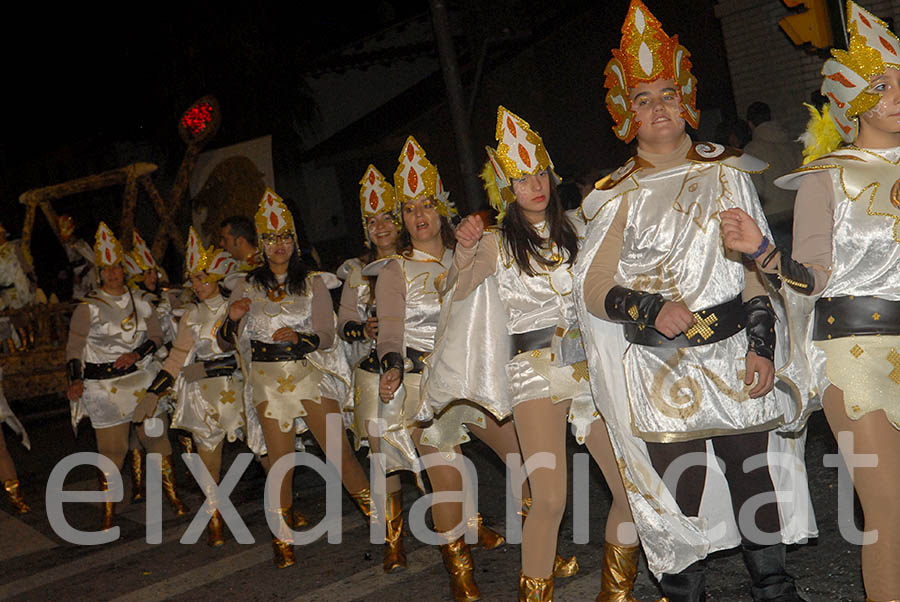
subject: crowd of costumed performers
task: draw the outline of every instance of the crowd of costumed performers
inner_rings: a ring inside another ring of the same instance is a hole
[[[900,156],[900,42],[881,19],[848,0],[846,15],[849,50],[834,50],[822,69],[824,108],[811,108],[803,163],[775,183],[796,193],[792,250],[776,246],[751,178],[768,165],[736,149],[691,139],[686,128],[700,123],[690,54],[640,0],[632,0],[604,74],[614,134],[624,143],[636,142],[636,155],[596,184],[577,210],[564,211],[558,188],[562,180],[539,133],[523,117],[500,105],[481,177],[496,220],[488,225],[478,213],[461,219],[437,169],[414,136],[406,138],[391,179],[369,164],[358,184],[365,253],[344,262],[334,274],[311,269],[301,256],[296,220],[279,194],[267,188],[254,218],[224,219],[214,245],[206,245],[192,227],[187,236],[183,291],[161,286],[167,278],[138,232],[127,255],[107,224],[100,222],[94,247],[72,244],[72,260],[85,265],[81,299],[72,315],[66,354],[73,427],[88,417],[102,458],[99,487],[102,491],[130,456],[135,500],[143,497],[144,453],[160,454],[163,492],[178,516],[189,512],[176,488],[170,439],[180,439],[210,473],[204,492],[215,508],[225,442],[247,446],[266,473],[302,445],[302,433],[314,439],[362,514],[383,533],[383,571],[388,574],[407,568],[403,498],[431,492],[446,494],[431,505],[432,537],[450,580],[440,597],[461,602],[481,599],[471,548],[501,547],[506,541],[477,510],[466,443],[479,438],[506,466],[522,535],[519,574],[508,577],[521,602],[550,602],[557,579],[575,577],[579,562],[556,553],[560,526],[567,502],[567,431],[596,461],[613,498],[605,524],[598,602],[636,602],[633,591],[641,554],[667,602],[703,602],[710,554],[739,548],[753,601],[801,601],[785,548],[817,536],[804,458],[807,419],[822,408],[843,454],[875,454],[879,462],[852,473],[867,530],[879,535],[862,546],[862,578],[869,602],[900,601],[900,269],[899,208],[895,183]],[[295,565],[295,536],[309,523],[295,503],[293,468],[270,487],[267,508],[276,567]],[[20,514],[30,511],[0,430],[0,475],[9,504]],[[225,544],[223,517],[214,508],[208,513],[207,544]],[[29,446],[27,435],[0,391],[0,418]],[[101,528],[115,525],[115,504],[104,502]],[[371,475],[356,455],[364,445],[373,455]],[[403,491],[401,473],[408,472],[416,491]],[[63,217],[59,229],[71,238],[73,225]]]

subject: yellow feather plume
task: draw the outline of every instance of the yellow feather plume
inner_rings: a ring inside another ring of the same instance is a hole
[[[802,153],[804,157],[803,163],[804,165],[835,150],[840,146],[842,139],[836,125],[830,115],[830,104],[825,104],[821,113],[812,104],[804,103],[810,114],[810,118],[807,124],[806,131],[801,135],[800,139],[804,146]]]
[[[501,195],[494,171],[490,161],[486,161],[479,175],[483,182],[483,186],[487,194],[490,205],[497,211],[496,224],[501,223],[506,213],[506,207]]]

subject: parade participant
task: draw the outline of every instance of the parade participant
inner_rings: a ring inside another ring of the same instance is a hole
[[[21,310],[34,302],[36,290],[34,273],[31,260],[20,240],[9,240],[6,229],[0,223],[0,310]],[[7,344],[9,352],[26,348],[34,344],[34,333],[31,321],[26,313],[21,312],[8,318],[0,318],[0,336]]]
[[[263,257],[258,245],[256,228],[252,220],[244,216],[235,215],[225,218],[220,224],[219,238],[217,245],[229,253],[238,263],[238,270],[242,272],[248,272],[263,264]]]
[[[189,431],[197,445],[197,452],[215,482],[220,480],[223,441],[227,438],[229,442],[244,438],[245,422],[243,408],[242,382],[234,352],[220,349],[215,332],[227,314],[227,304],[218,283],[236,268],[236,262],[223,250],[212,247],[204,249],[196,232],[191,226],[186,249],[186,274],[198,302],[187,306],[179,324],[178,335],[162,368],[147,391],[146,398],[158,398],[174,386],[177,400],[172,419],[172,427]],[[210,518],[207,541],[210,546],[224,545],[223,520],[217,509]]]
[[[244,394],[258,412],[270,465],[295,450],[295,437],[308,428],[330,462],[340,468],[343,484],[365,515],[370,515],[371,504],[368,480],[342,428],[339,434],[339,457],[331,457],[326,422],[329,415],[341,413],[341,405],[350,373],[345,359],[331,351],[335,343],[335,317],[324,274],[309,271],[299,258],[293,217],[282,200],[274,191],[267,189],[255,217],[255,224],[266,262],[255,269],[233,289],[227,318],[218,332],[220,348],[228,351],[236,341],[242,357],[249,358]],[[292,515],[292,467],[281,484],[276,512],[294,526],[301,526],[306,520]],[[275,562],[279,569],[295,564],[293,549],[287,533],[279,531],[273,538]]]
[[[900,149],[900,41],[881,20],[853,2],[847,2],[849,51],[834,49],[823,67],[822,93],[830,100],[820,116],[815,109],[807,131],[806,164],[775,182],[796,192],[793,253],[776,247],[770,237],[755,224],[760,218],[734,209],[722,214],[724,244],[753,258],[760,269],[780,276],[782,293],[791,312],[792,350],[797,350],[797,364],[806,368],[804,392],[818,392],[829,424],[843,454],[877,458],[877,464],[851,467],[851,473],[864,515],[864,531],[878,536],[862,545],[862,574],[868,601],[900,601],[900,471],[900,410],[897,403],[900,332],[900,251],[895,225],[900,218],[895,188]]]
[[[67,397],[71,404],[73,428],[85,415],[89,417],[96,434],[98,451],[109,459],[120,470],[128,447],[131,422],[152,415],[164,415],[165,409],[160,407],[153,414],[138,405],[139,394],[152,382],[158,367],[152,356],[162,342],[162,333],[156,313],[147,294],[126,287],[122,262],[124,254],[121,245],[106,224],[101,222],[96,234],[95,253],[96,264],[100,269],[100,286],[77,306],[72,316],[66,353],[69,382]],[[167,430],[164,419],[160,434],[148,434],[148,420],[138,427],[137,436],[146,452],[162,454],[163,491],[178,516],[189,512],[177,495]],[[113,522],[114,502],[108,500],[104,503],[103,528],[110,528]],[[108,490],[108,475],[101,473],[100,490]]]
[[[469,440],[467,424],[478,426],[471,432],[488,444],[505,462],[508,454],[520,454],[514,428],[509,419],[502,424],[482,408],[469,403],[456,403],[435,417],[422,401],[420,390],[426,358],[433,351],[441,304],[439,289],[452,262],[453,232],[450,219],[458,214],[442,184],[437,168],[427,158],[419,143],[411,135],[404,144],[394,176],[395,190],[404,225],[396,255],[366,267],[365,274],[378,273],[375,294],[378,311],[377,351],[382,371],[378,396],[387,403],[382,410],[384,440],[403,452],[411,463],[416,463],[416,454],[433,455],[440,450],[441,461],[426,469],[434,492],[462,491],[465,469],[458,457],[460,444]],[[470,523],[463,520],[460,503],[445,502],[432,505],[434,528],[448,542],[440,547],[444,564],[450,575],[452,596],[459,601],[477,600],[481,596],[474,580],[471,554],[462,532]],[[501,545],[505,540],[482,525],[479,515],[471,517],[478,529],[478,543],[487,549]]]
[[[20,484],[14,463],[6,445],[2,427],[4,422],[16,433],[20,435],[24,448],[31,450],[29,437],[21,423],[16,417],[10,408],[2,387],[2,369],[0,369],[0,481],[3,485],[8,501],[15,509],[17,513],[24,514],[29,512],[30,508],[25,501],[20,489]]]
[[[697,127],[699,113],[695,107],[696,83],[686,49],[668,35],[640,0],[632,0],[622,31],[622,41],[606,69],[607,105],[615,122],[613,130],[626,143],[637,137],[637,156],[599,183],[581,207],[589,225],[576,268],[575,294],[595,398],[609,425],[647,561],[670,602],[705,600],[705,558],[708,553],[740,544],[755,600],[800,601],[793,578],[785,570],[785,545],[812,535],[801,440],[783,437],[772,430],[794,418],[795,402],[779,391],[774,393],[775,313],[757,271],[742,264],[739,254],[722,252],[718,211],[738,206],[762,221],[764,217],[749,174],[766,168],[763,162],[721,145],[691,142],[684,123]],[[725,484],[712,462],[710,453],[723,463]],[[730,522],[737,529],[731,536],[716,531]],[[793,501],[793,507],[771,502],[776,497]],[[744,461],[750,459],[760,463],[744,472]]]
[[[602,590],[597,600],[630,600],[640,552],[635,536],[623,539],[632,522],[626,494],[606,428],[593,403],[584,360],[560,367],[552,359],[551,341],[558,328],[562,332],[577,329],[570,270],[576,259],[583,220],[564,213],[557,189],[560,180],[540,136],[525,121],[502,106],[497,111],[497,149],[487,148],[489,161],[482,175],[491,204],[497,210],[499,227],[486,230],[479,216],[468,216],[456,230],[457,247],[453,262],[459,280],[452,299],[463,300],[488,278],[494,278],[505,312],[507,333],[512,337],[514,357],[505,365],[516,430],[525,461],[543,451],[556,457],[555,467],[534,469],[528,476],[534,498],[523,528],[519,600],[527,602],[553,600],[554,571],[559,525],[565,510],[567,477],[566,426],[570,422],[578,442],[586,446],[599,465],[614,497],[606,527]]]
[[[379,518],[384,517],[386,531],[383,568],[386,573],[405,568],[407,564],[402,541],[403,520],[402,513],[402,493],[400,477],[392,472],[412,468],[406,457],[392,445],[382,445],[378,423],[379,413],[390,415],[396,413],[396,408],[383,408],[378,393],[380,370],[375,346],[378,330],[374,292],[374,278],[363,275],[363,268],[373,261],[395,254],[399,228],[393,187],[375,167],[370,164],[361,181],[360,202],[366,249],[364,255],[346,260],[337,271],[338,277],[344,280],[338,316],[338,333],[345,342],[349,363],[353,366],[354,416],[354,431],[358,438],[367,441],[372,453],[384,454],[383,471],[387,474],[384,503],[373,497],[378,509],[374,514]]]
[[[60,215],[57,219],[57,225],[59,236],[64,248],[69,265],[72,270],[72,299],[79,301],[96,288],[98,280],[96,267],[94,263],[93,251],[90,245],[81,238],[75,235],[75,223],[73,217],[66,215]]]

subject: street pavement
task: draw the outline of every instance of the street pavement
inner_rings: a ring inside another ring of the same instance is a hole
[[[406,537],[409,570],[388,576],[381,571],[382,547],[368,543],[368,526],[347,496],[343,498],[342,544],[330,544],[324,539],[295,548],[297,564],[286,569],[275,569],[262,501],[264,477],[253,463],[230,497],[256,543],[239,545],[228,532],[226,545],[214,549],[205,545],[205,533],[195,545],[179,543],[193,516],[175,517],[163,501],[162,544],[146,544],[146,503],[120,504],[117,522],[121,529],[118,541],[98,546],[76,546],[61,539],[50,526],[45,509],[45,486],[52,467],[69,453],[95,450],[94,438],[85,421],[77,437],[73,436],[67,413],[46,411],[31,415],[20,405],[14,407],[27,426],[33,445],[31,453],[23,449],[9,430],[5,431],[32,513],[22,516],[13,515],[9,506],[0,502],[0,600],[110,600],[136,602],[163,600],[282,600],[312,602],[450,601],[447,577],[437,548]],[[864,601],[859,564],[859,549],[840,537],[837,521],[837,469],[823,467],[823,455],[836,453],[836,445],[820,412],[810,420],[807,453],[811,495],[819,523],[820,538],[788,550],[788,565],[805,597],[814,602]],[[574,578],[556,580],[556,601],[593,601],[600,588],[603,529],[610,498],[597,466],[592,465],[590,484],[590,543],[573,544],[571,504],[560,529],[559,552],[565,556],[576,554],[582,570]],[[476,577],[485,601],[515,601],[520,557],[518,545],[506,545],[493,551],[474,550]],[[503,532],[505,489],[503,466],[484,445],[475,440],[464,448],[479,470],[479,508],[487,523]],[[746,571],[737,550],[716,554],[708,564],[708,601],[751,601]],[[308,469],[297,469],[294,484],[298,506],[313,524],[324,516],[325,481]],[[66,503],[65,514],[72,527],[92,531],[99,521],[99,503]],[[185,502],[196,512],[204,498],[180,461],[175,467]],[[95,490],[96,478],[92,468],[75,468],[66,479],[66,490]],[[660,593],[642,560],[635,596],[642,601],[658,600]],[[412,479],[403,479],[406,509],[418,498]],[[225,471],[241,448],[239,444],[226,445]],[[569,453],[584,451],[570,441]],[[126,469],[125,492],[131,492]]]

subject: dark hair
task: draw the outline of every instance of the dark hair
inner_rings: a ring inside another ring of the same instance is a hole
[[[285,282],[285,289],[289,294],[302,295],[306,290],[306,278],[310,270],[307,264],[301,259],[299,250],[295,244],[288,262],[287,275]],[[251,284],[255,284],[267,290],[276,290],[279,286],[276,277],[269,266],[268,261],[264,261],[262,265],[249,272],[248,279]]]
[[[518,203],[514,202],[509,204],[506,215],[500,227],[507,248],[514,258],[520,270],[529,276],[535,275],[530,262],[531,257],[540,264],[550,267],[554,266],[555,262],[541,256],[540,250],[544,245],[544,241],[534,228],[525,218]],[[574,264],[577,253],[577,235],[563,210],[556,183],[551,173],[549,201],[546,210],[546,219],[549,230],[549,241],[555,243],[567,252],[567,262],[570,266]]]
[[[221,221],[220,228],[230,226],[230,233],[234,238],[242,237],[252,246],[257,247],[257,234],[254,222],[250,219],[244,216],[238,215],[234,215],[226,218]]]
[[[769,105],[764,102],[757,101],[750,104],[747,110],[746,119],[747,121],[752,123],[756,126],[771,120],[771,111]]]
[[[441,228],[440,232],[443,246],[448,249],[453,249],[455,246],[454,228],[450,218],[439,214]],[[405,221],[402,221],[402,225],[397,244],[397,253],[401,255],[407,256],[412,252],[413,247],[410,235],[405,225]]]

